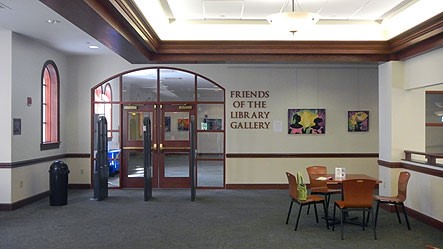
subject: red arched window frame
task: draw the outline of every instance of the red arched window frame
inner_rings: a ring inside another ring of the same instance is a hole
[[[56,63],[50,60],[44,63],[42,71],[41,100],[41,144],[40,148],[43,150],[59,148],[60,143],[59,128],[59,75]]]

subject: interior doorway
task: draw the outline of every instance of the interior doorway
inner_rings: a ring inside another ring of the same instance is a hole
[[[185,188],[190,187],[190,126],[189,120],[193,110],[193,104],[165,104],[158,107],[156,105],[128,106],[130,108],[124,108],[123,141],[123,158],[121,180],[124,186],[132,188],[143,188],[143,161],[144,157],[143,144],[143,118],[148,117],[151,121],[151,131],[152,137],[151,146],[152,184],[153,188]],[[178,124],[171,127],[171,123]]]
[[[197,147],[196,163],[197,183],[197,188],[225,188],[225,90],[214,82],[200,75],[191,72],[173,68],[144,68],[120,74],[94,87],[91,92],[96,96],[101,89],[105,89],[107,95],[103,98],[94,97],[93,106],[93,117],[104,115],[112,122],[108,122],[108,156],[114,172],[110,178],[109,187],[128,188],[142,188],[144,171],[143,164],[144,155],[143,146],[143,117],[149,117],[152,123],[151,130],[152,137],[151,146],[152,183],[154,188],[187,188],[191,186],[190,171],[190,118],[193,114],[196,118],[195,124]],[[92,158],[92,166],[96,159]],[[95,131],[91,133],[94,138]]]

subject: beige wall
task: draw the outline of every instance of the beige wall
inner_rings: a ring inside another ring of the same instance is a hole
[[[2,90],[1,94],[2,107],[1,140],[3,144],[0,154],[0,162],[14,165],[14,163],[57,155],[66,154],[64,139],[68,139],[65,135],[65,117],[70,115],[65,106],[66,101],[61,101],[60,135],[63,142],[59,149],[40,151],[41,129],[40,123],[41,79],[42,68],[46,60],[54,60],[60,72],[60,99],[65,100],[68,81],[66,76],[67,68],[65,55],[38,42],[22,35],[7,31],[0,31],[1,56],[0,61],[0,77],[2,81]],[[19,167],[0,169],[0,203],[12,203],[47,191],[49,182],[48,170],[50,162]],[[12,118],[21,118],[21,135],[12,135]],[[27,107],[26,98],[32,98],[32,105]]]
[[[11,187],[11,169],[0,169],[0,181],[1,185],[0,190],[0,204],[3,203],[11,203],[12,198]]]
[[[313,65],[294,64],[270,65],[224,64],[222,65],[167,65],[198,73],[216,82],[226,89],[226,153],[233,153],[378,153],[378,74],[376,65],[327,64]],[[115,74],[131,69],[156,65],[130,65],[115,56],[98,56],[94,57],[75,57],[72,62],[71,80],[78,88],[73,91],[80,95],[70,98],[71,113],[77,117],[72,124],[72,128],[69,132],[69,152],[84,152],[89,146],[89,134],[80,131],[88,130],[90,124],[88,95],[91,87]],[[253,130],[231,129],[228,124],[235,119],[230,118],[230,111],[257,111],[247,108],[237,109],[232,106],[235,99],[230,97],[230,91],[260,91],[269,91],[270,97],[266,99],[266,108],[259,111],[270,111],[270,117],[264,121],[272,122],[269,130]],[[273,175],[280,166],[265,167],[271,162],[279,159],[254,159],[258,164],[252,165],[241,159],[228,159],[226,167],[226,182],[258,183],[285,182],[283,170]],[[326,135],[287,135],[287,116],[288,108],[326,108]],[[351,133],[347,131],[347,114],[348,110],[370,110],[370,131],[363,133]],[[377,165],[373,164],[361,172],[377,176]],[[282,130],[273,130],[274,122],[281,122]],[[326,165],[333,165],[336,161],[327,159],[322,162]],[[254,172],[255,177],[252,181],[244,172]],[[76,180],[83,182],[91,179],[85,176]],[[350,168],[359,167],[349,163]],[[295,163],[297,159],[289,159]]]
[[[380,159],[389,162],[398,162],[404,158],[403,150],[425,151],[425,90],[442,90],[443,76],[440,71],[443,66],[442,56],[443,48],[403,62],[388,62],[379,66],[380,126]],[[443,179],[441,178],[409,170],[411,176],[408,188],[408,197],[405,206],[443,222],[443,200],[435,196],[440,196],[443,188]],[[398,173],[404,169],[392,169],[380,165],[379,170],[379,176],[382,181],[388,183],[381,186],[380,193],[384,195],[396,195],[397,191]],[[443,171],[442,167],[428,167]]]
[[[40,163],[35,165],[13,168],[11,171],[11,181],[12,197],[11,199],[12,203],[31,197],[37,194],[45,192],[49,190],[49,169],[50,163]]]
[[[285,172],[289,172],[294,173],[299,172],[303,174],[305,182],[310,182],[306,171],[306,167],[314,165],[322,165],[327,166],[329,172],[333,174],[335,167],[343,167],[347,169],[347,173],[354,174],[366,174],[373,177],[378,177],[377,158],[291,158],[276,158],[270,159],[256,158],[252,159],[248,158],[235,159],[227,159],[227,166],[226,170],[227,180],[226,184],[282,184],[287,183]]]

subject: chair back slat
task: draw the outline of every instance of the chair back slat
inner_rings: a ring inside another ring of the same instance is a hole
[[[310,184],[310,188],[315,188],[322,187],[326,188],[327,186],[327,182],[325,181],[321,181],[316,179],[313,175],[317,175],[321,174],[322,175],[327,174],[327,167],[325,166],[309,166],[311,167],[307,167],[307,171],[309,178]]]
[[[376,185],[376,180],[370,179],[351,179],[347,180],[344,180],[342,184],[343,184],[343,200],[351,205],[360,206],[365,206],[370,207],[372,206],[374,190]]]
[[[403,171],[405,172],[400,172],[398,183],[398,193],[397,198],[402,202],[404,202],[406,200],[407,194],[407,186],[409,181],[410,175],[410,174],[411,173]]]
[[[292,199],[296,199],[298,198],[297,183],[296,177],[291,173],[287,172],[286,171],[287,180],[288,178],[289,190],[289,195]]]

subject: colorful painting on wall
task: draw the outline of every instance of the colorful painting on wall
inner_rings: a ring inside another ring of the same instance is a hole
[[[189,129],[189,123],[190,125],[189,119],[178,119],[178,131],[188,131]]]
[[[325,123],[325,109],[288,109],[288,134],[325,134],[326,130]]]
[[[365,132],[369,131],[369,111],[348,111],[348,132]]]

